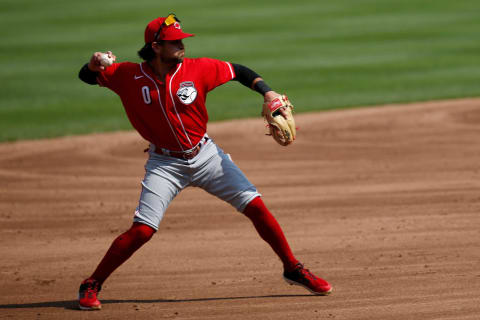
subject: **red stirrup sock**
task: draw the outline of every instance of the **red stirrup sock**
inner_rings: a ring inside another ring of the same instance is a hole
[[[285,270],[293,270],[295,266],[298,262],[295,258],[280,226],[275,218],[266,207],[263,201],[259,196],[249,203],[243,212],[253,223],[261,238],[267,242],[282,261],[284,266]]]
[[[104,257],[90,278],[94,279],[102,284],[110,275],[110,274],[122,264],[137,250],[151,238],[155,232],[154,229],[144,224],[134,223],[129,230],[117,237],[114,241]]]

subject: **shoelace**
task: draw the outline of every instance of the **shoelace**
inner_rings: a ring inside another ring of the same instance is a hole
[[[88,282],[84,284],[85,286],[86,287],[82,290],[82,296],[86,296],[85,295],[89,298],[92,298],[94,294],[97,294],[99,290],[99,283],[97,282]]]
[[[97,292],[96,288],[91,288],[87,289],[88,298],[93,298],[94,294],[98,293]]]
[[[297,265],[297,269],[294,271],[298,272],[301,277],[308,281],[316,281],[317,279],[317,277],[310,272],[309,269],[304,268],[303,264],[299,263]]]
[[[302,268],[300,271],[303,276],[307,279],[308,279],[312,281],[316,281],[317,279],[317,277],[310,272],[309,269]]]

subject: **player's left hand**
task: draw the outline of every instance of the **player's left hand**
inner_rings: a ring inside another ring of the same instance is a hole
[[[292,114],[293,106],[285,95],[281,95],[273,91],[270,91],[265,94],[265,101],[263,105],[262,116],[263,114],[265,120],[268,124],[267,128],[268,132],[267,134],[272,136],[276,142],[283,146],[286,146],[290,144],[295,140],[296,132],[295,122]]]
[[[281,97],[281,94],[278,93],[274,91],[270,91],[264,94],[264,104],[269,104],[274,100],[277,98]],[[279,109],[281,115],[286,119],[287,119],[288,115],[288,110],[287,112],[286,107],[281,107],[280,110]]]

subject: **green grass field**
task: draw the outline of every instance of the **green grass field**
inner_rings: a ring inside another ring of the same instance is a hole
[[[243,64],[260,73],[276,91],[287,93],[299,112],[389,103],[476,96],[480,96],[480,22],[480,0],[388,0],[228,1],[213,0],[195,1],[106,0],[102,1],[42,0],[1,0],[0,5],[0,141],[41,138],[95,132],[130,129],[119,98],[107,89],[86,85],[77,78],[78,71],[94,51],[112,50],[120,61],[140,61],[135,52],[143,45],[143,34],[146,24],[155,17],[174,12],[180,17],[184,30],[198,36],[185,40],[189,57],[207,56]],[[209,94],[208,105],[211,120],[258,116],[262,100],[259,95],[232,81]]]

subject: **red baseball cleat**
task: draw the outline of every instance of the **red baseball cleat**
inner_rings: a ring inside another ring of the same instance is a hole
[[[101,310],[101,302],[96,298],[101,289],[101,284],[97,281],[93,279],[85,279],[81,284],[79,290],[79,308],[82,310]]]
[[[314,275],[300,263],[298,263],[293,271],[287,272],[286,270],[283,275],[286,282],[292,285],[297,285],[301,286],[305,288],[311,292],[316,295],[327,295],[331,293],[333,289],[332,287],[326,280],[319,278]]]

